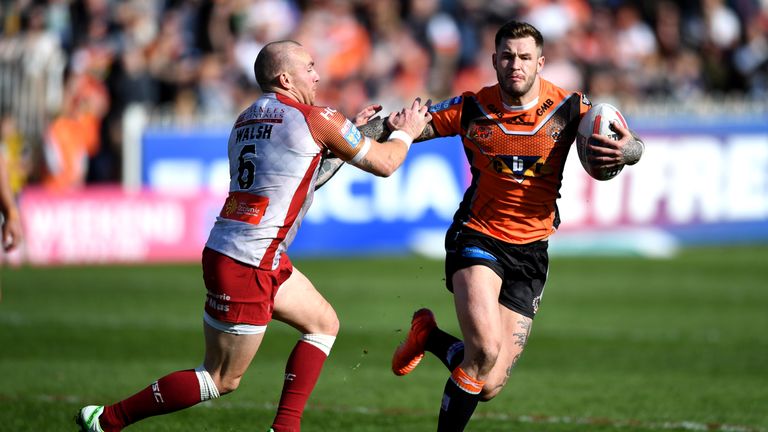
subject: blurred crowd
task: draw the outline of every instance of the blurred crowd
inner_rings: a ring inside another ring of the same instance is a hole
[[[236,113],[260,94],[253,76],[253,62],[260,48],[271,40],[291,38],[313,51],[321,79],[318,104],[335,106],[350,117],[369,102],[381,103],[387,112],[418,95],[436,100],[496,82],[490,59],[494,34],[500,23],[512,18],[533,23],[546,37],[544,77],[567,89],[584,90],[594,99],[613,99],[624,108],[654,98],[684,102],[735,94],[744,99],[764,100],[768,94],[768,0],[663,0],[636,2],[617,0],[145,0],[20,0],[0,2],[2,37],[0,41],[0,145],[14,168],[12,180],[17,189],[29,181],[57,189],[75,188],[89,182],[117,182],[121,177],[124,114],[130,106],[141,106],[155,119],[171,119],[176,125],[229,124]]]

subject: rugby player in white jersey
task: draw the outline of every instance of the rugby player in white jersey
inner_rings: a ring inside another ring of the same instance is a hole
[[[389,176],[401,165],[413,140],[431,119],[427,105],[416,99],[411,106],[389,116],[388,125],[393,131],[384,143],[363,136],[358,128],[380,110],[380,106],[371,105],[357,115],[354,123],[332,108],[313,106],[319,77],[310,54],[296,41],[277,41],[266,45],[257,56],[254,67],[256,78],[264,94],[238,117],[231,132],[228,145],[231,178],[228,197],[210,233],[202,258],[203,276],[207,292],[204,314],[205,357],[202,364],[196,368],[173,372],[159,379],[134,395],[110,405],[89,405],[79,410],[76,420],[83,432],[116,431],[145,418],[180,410],[234,391],[258,350],[268,324],[274,318],[296,328],[301,335],[286,364],[284,386],[272,428],[276,432],[299,431],[303,410],[337,335],[339,323],[334,309],[303,274],[294,267],[286,252],[312,202],[314,190],[329,177],[318,178],[326,161],[333,165],[331,156],[378,176]]]

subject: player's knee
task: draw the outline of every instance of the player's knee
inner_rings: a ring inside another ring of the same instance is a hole
[[[471,361],[478,365],[481,371],[490,371],[495,364],[499,354],[500,348],[500,344],[486,344],[479,347],[475,350],[474,357]]]
[[[496,389],[486,392],[487,391],[482,391],[479,396],[480,396],[480,402],[487,402],[493,399],[500,393],[500,389]]]
[[[220,377],[217,383],[217,387],[221,395],[225,395],[234,391],[238,388],[242,377],[240,376],[229,376],[225,375]]]
[[[239,386],[240,382],[242,378],[242,374],[235,374],[225,371],[221,371],[220,373],[212,375],[212,380],[215,387],[220,395],[224,395],[232,392],[236,390]]]
[[[316,333],[320,334],[333,336],[337,336],[340,328],[340,322],[335,312],[332,308],[328,313],[324,314],[324,315],[318,324],[316,329],[313,329],[312,333]]]
[[[334,312],[326,324],[326,328],[327,327],[323,333],[324,334],[335,336],[338,334],[340,327],[340,323],[338,318],[335,312]]]
[[[499,394],[506,384],[506,380],[500,382],[491,380],[487,380],[479,396],[481,402],[486,402],[491,400]]]

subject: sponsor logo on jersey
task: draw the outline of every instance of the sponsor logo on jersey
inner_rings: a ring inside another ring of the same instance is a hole
[[[319,114],[327,120],[330,120],[337,111],[329,107],[325,107],[323,111],[319,112],[321,113]]]
[[[538,156],[526,156],[500,155],[494,157],[491,162],[494,169],[497,173],[509,175],[519,182],[523,181],[525,177],[537,177],[543,175],[551,174],[554,169],[542,162],[542,158]]]
[[[269,198],[255,195],[243,192],[231,192],[225,202],[220,214],[220,217],[256,225],[260,222],[268,206]]]
[[[437,104],[433,104],[429,109],[429,112],[436,112],[441,111],[448,108],[453,105],[455,105],[461,102],[461,96],[457,96],[452,98],[442,101]]]
[[[357,127],[348,120],[346,120],[342,126],[340,130],[341,133],[344,138],[350,145],[354,150],[360,142],[362,138],[362,135]]]
[[[262,122],[269,123],[282,123],[285,112],[285,107],[266,107],[260,106],[254,116],[254,119]]]
[[[238,126],[242,123],[243,125],[253,123],[282,123],[286,109],[281,106],[276,107],[268,106],[259,106],[254,104],[243,112],[238,118],[236,122]]]
[[[282,117],[285,112],[285,107],[267,107],[259,106],[257,116],[278,116]]]
[[[553,100],[548,98],[544,103],[542,103],[540,107],[536,110],[536,114],[537,116],[541,116],[549,110],[554,104]]]
[[[587,106],[592,106],[592,104],[591,102],[585,94],[582,94],[581,99],[581,103]]]

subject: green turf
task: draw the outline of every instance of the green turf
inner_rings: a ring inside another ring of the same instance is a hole
[[[707,430],[741,432],[768,431],[768,247],[686,250],[673,260],[648,260],[636,258],[553,258],[546,293],[527,348],[503,393],[490,403],[480,405],[468,431],[684,431]],[[0,304],[0,431],[73,431],[72,415],[81,404],[112,402],[133,393],[168,372],[200,365],[202,356],[201,313],[203,290],[199,265],[1,269],[2,297]],[[408,326],[412,310],[429,305],[443,328],[456,332],[451,296],[443,288],[442,262],[418,258],[297,260],[296,264],[335,305],[343,327],[305,414],[304,431],[433,431],[447,370],[431,356],[412,375],[397,378],[388,371],[390,356]],[[149,419],[128,429],[132,431],[267,431],[281,387],[284,362],[298,335],[292,329],[275,322],[237,393],[172,415]]]

